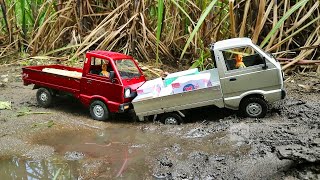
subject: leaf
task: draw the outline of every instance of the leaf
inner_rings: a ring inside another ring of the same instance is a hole
[[[32,124],[32,128],[42,127],[41,126],[43,127],[45,126],[49,128],[50,128],[55,124],[53,120],[49,120],[51,121],[48,121],[40,123],[36,123]]]
[[[49,128],[51,127],[55,124],[53,120],[50,120],[47,125],[48,129]]]
[[[7,101],[3,101],[2,103],[0,100],[0,110],[6,110],[4,109],[11,110],[11,102]]]
[[[17,117],[28,115],[35,114],[51,114],[51,112],[31,112],[31,110],[26,110],[22,111],[19,111],[17,115]]]
[[[44,60],[50,60],[50,57],[48,56],[34,56],[29,58],[32,58],[30,59]]]
[[[190,20],[194,27],[194,22],[193,21],[186,11],[174,0],[171,0],[171,2],[172,2],[176,5],[178,9],[180,9],[181,12]]]
[[[287,11],[275,26],[269,33],[265,38],[261,44],[260,47],[263,48],[267,43],[270,39],[277,31],[285,21],[286,19],[290,17],[292,13],[293,13],[302,6],[306,4],[309,0],[301,0],[290,9],[289,8],[288,13]]]
[[[58,177],[61,171],[61,168],[59,168],[55,175],[54,174],[53,180],[56,180]]]
[[[164,14],[164,4],[163,0],[158,0],[158,8],[157,25],[157,30],[156,34],[157,42],[157,47],[156,60],[156,64],[158,64],[159,60],[159,44],[161,36],[162,27],[162,23]]]
[[[207,16],[210,12],[213,7],[217,1],[218,0],[213,0],[208,6],[202,14],[199,19],[195,28],[190,35],[190,36],[187,41],[187,42],[184,47],[184,48],[180,57],[180,61],[182,59],[193,38],[194,38],[196,34],[199,30],[202,24]]]

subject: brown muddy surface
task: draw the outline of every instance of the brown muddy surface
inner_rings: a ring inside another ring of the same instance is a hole
[[[0,101],[12,101],[12,110],[0,110],[0,169],[1,179],[68,179],[320,179],[320,95],[320,77],[312,73],[287,77],[286,84],[288,95],[285,100],[275,103],[265,119],[251,119],[238,116],[238,112],[210,107],[198,109],[192,111],[187,122],[179,126],[168,126],[153,122],[133,122],[128,115],[114,115],[109,122],[100,122],[91,120],[88,110],[82,107],[78,101],[68,96],[55,98],[53,107],[46,109],[39,107],[36,102],[35,93],[31,86],[23,86],[20,77],[21,67],[17,66],[0,67]]]

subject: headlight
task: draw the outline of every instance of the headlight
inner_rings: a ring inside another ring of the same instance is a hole
[[[124,92],[124,96],[125,98],[129,98],[131,94],[131,89],[130,88],[126,88]]]

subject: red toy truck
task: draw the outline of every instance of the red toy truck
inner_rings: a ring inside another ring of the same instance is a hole
[[[126,111],[132,108],[131,100],[136,96],[136,89],[142,85],[146,80],[145,76],[133,58],[130,56],[118,53],[105,51],[92,51],[87,53],[83,68],[77,68],[60,65],[32,66],[22,68],[22,76],[24,85],[34,84],[34,89],[38,89],[36,95],[38,104],[44,107],[48,107],[52,104],[52,99],[57,93],[62,92],[71,93],[74,97],[78,98],[85,107],[89,107],[92,118],[98,120],[106,120],[109,116],[109,112],[113,113]],[[105,70],[108,73],[101,73]],[[104,65],[106,69],[102,69]]]

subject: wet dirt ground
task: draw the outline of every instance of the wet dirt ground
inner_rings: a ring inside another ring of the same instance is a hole
[[[115,115],[107,122],[100,122],[92,120],[87,109],[83,108],[79,102],[71,97],[67,96],[55,98],[53,107],[46,109],[37,106],[35,95],[36,91],[32,90],[32,86],[23,86],[20,75],[21,67],[17,66],[1,66],[0,71],[0,101],[10,101],[12,105],[12,110],[0,110],[0,171],[1,179],[145,179],[314,179],[320,179],[320,94],[320,77],[312,73],[287,77],[286,84],[288,95],[285,100],[275,103],[265,119],[251,119],[238,116],[237,112],[213,107],[200,108],[192,111],[187,122],[179,126],[168,126],[155,122],[133,122],[128,115]]]

